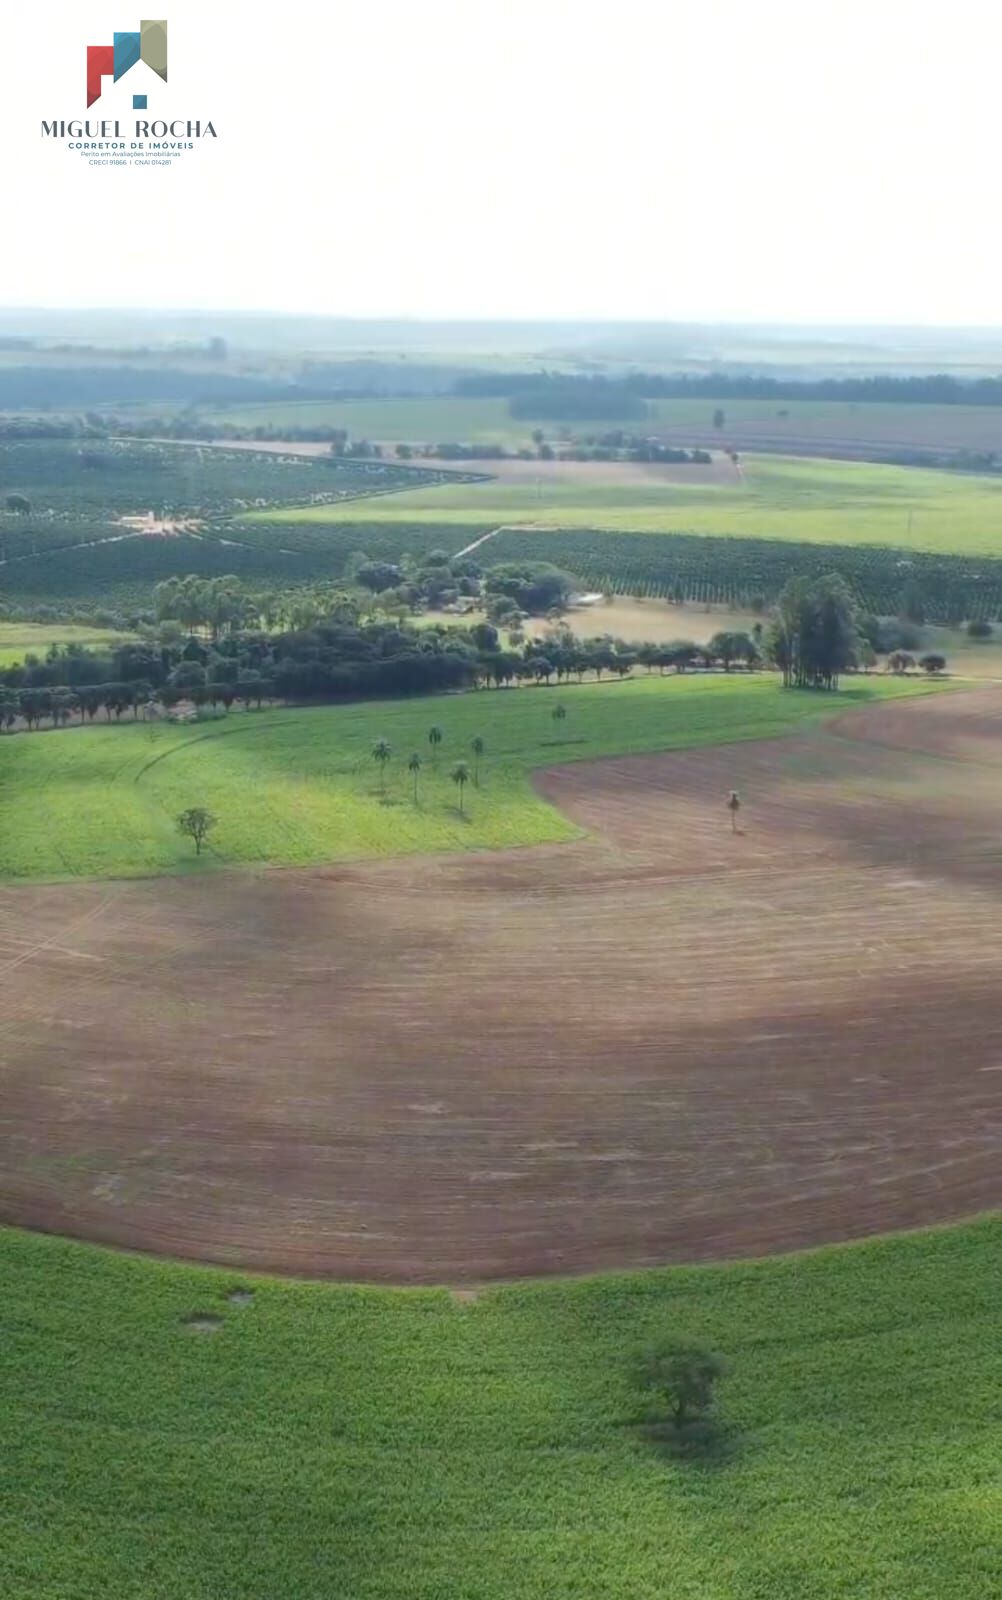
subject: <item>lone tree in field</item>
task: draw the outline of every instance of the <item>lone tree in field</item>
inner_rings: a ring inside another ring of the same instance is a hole
[[[389,743],[384,739],[379,739],[374,744],[372,750],[372,756],[378,765],[380,774],[380,792],[385,794],[385,774],[386,766],[392,754],[392,749]]]
[[[741,801],[738,792],[731,790],[727,802],[727,807],[731,816],[732,828],[732,832],[736,832],[737,816],[741,806]]]
[[[485,744],[482,737],[476,736],[471,742],[471,748],[474,758],[474,766],[473,779],[475,786],[479,787],[479,777],[480,763],[485,751]]]
[[[422,764],[422,759],[419,753],[415,752],[410,757],[407,764],[407,769],[411,773],[413,780],[413,793],[414,803],[416,804],[418,800],[418,784],[419,776]]]
[[[561,722],[566,719],[567,714],[566,709],[563,705],[558,703],[553,709],[552,714],[552,719],[556,722]]]
[[[436,725],[429,728],[428,741],[432,751],[433,764],[437,764],[438,748],[442,742],[443,738],[443,733],[442,728]]]
[[[714,429],[723,430],[726,422],[725,413],[722,408],[716,408],[713,413],[712,421]]]
[[[202,846],[209,832],[216,826],[217,818],[205,808],[195,807],[184,811],[177,817],[177,824],[181,833],[191,838],[195,844],[196,854],[200,855]]]
[[[726,1374],[726,1365],[721,1356],[700,1346],[672,1340],[665,1340],[643,1351],[638,1364],[637,1379],[640,1388],[652,1394],[668,1408],[671,1421],[678,1430],[705,1416],[713,1405],[715,1384]]]
[[[461,815],[465,815],[464,810],[464,788],[470,777],[469,767],[466,762],[460,761],[454,767],[451,774],[452,780],[457,786],[459,793],[459,810]]]

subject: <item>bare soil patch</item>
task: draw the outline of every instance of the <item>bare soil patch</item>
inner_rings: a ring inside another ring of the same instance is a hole
[[[411,460],[407,465],[439,470],[452,468],[486,473],[502,482],[532,486],[538,482],[548,485],[563,482],[599,487],[648,486],[659,483],[734,487],[735,469],[730,459],[716,451],[711,464],[614,462],[585,462],[564,460],[474,459],[456,462],[419,458]],[[383,449],[392,457],[393,445],[387,442]]]
[[[632,643],[688,639],[698,644],[707,642],[718,631],[750,631],[756,622],[768,623],[768,617],[749,612],[737,611],[727,606],[691,602],[675,604],[663,599],[615,595],[611,600],[569,610],[562,619],[576,636],[585,638],[608,634]],[[527,618],[522,625],[527,635],[542,637],[553,626],[546,618]],[[443,620],[456,620],[442,613]]]
[[[565,482],[598,486],[646,486],[657,482],[678,484],[734,487],[735,469],[729,458],[715,449],[712,464],[660,464],[656,463],[552,461],[482,458],[450,461],[416,456],[405,462],[398,462],[395,452],[397,443],[413,443],[406,440],[379,439],[385,463],[432,471],[481,472],[504,482],[525,484]],[[210,441],[191,441],[203,447],[270,453],[291,456],[317,457],[329,455],[330,447],[327,442],[226,440]]]
[[[998,927],[1002,906],[1002,832],[998,807],[1002,690],[985,688],[846,714],[812,736],[558,767],[539,775],[541,789],[590,831],[573,845],[331,868],[0,891],[0,967],[9,968],[0,1051],[0,1215],[9,1222],[230,1265],[389,1281],[476,1283],[493,1277],[751,1255],[959,1217],[1002,1202],[1002,1010],[998,1002]],[[733,836],[724,802],[732,787],[742,793],[741,835]]]

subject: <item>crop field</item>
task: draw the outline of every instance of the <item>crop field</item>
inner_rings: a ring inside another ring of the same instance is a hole
[[[628,420],[590,423],[572,419],[539,424],[550,437],[616,429],[662,436],[677,444],[734,445],[743,450],[787,451],[822,456],[900,450],[1002,452],[1002,407],[818,400],[719,400],[699,398],[649,400],[647,421]],[[244,427],[295,428],[326,426],[346,428],[352,437],[387,442],[480,442],[516,448],[528,444],[535,423],[510,417],[506,399],[465,396],[439,396],[387,400],[286,402],[235,406],[205,414],[214,422]],[[712,418],[718,407],[725,410],[725,428],[715,429]]]
[[[605,481],[602,464],[569,463],[563,477],[540,477],[538,485],[497,481],[453,486],[431,486],[340,508],[293,508],[259,514],[277,524],[338,519],[419,522],[480,527],[518,522],[548,526],[647,531],[686,531],[727,536],[849,545],[883,544],[936,553],[1002,556],[1002,477],[848,462],[757,457],[744,462],[742,473],[727,487],[715,477],[700,485],[657,479],[653,469],[638,467],[634,484],[624,483],[617,465],[614,481]]]
[[[574,838],[579,829],[533,790],[528,775],[548,762],[782,734],[831,714],[830,698],[784,693],[773,675],[639,677],[615,683],[520,689],[293,711],[237,712],[219,722],[189,726],[132,723],[5,738],[2,742],[4,781],[0,794],[0,878],[117,876],[253,863],[290,865],[421,851],[476,850]],[[173,825],[176,815],[190,804],[205,804],[220,817],[208,855],[198,863]],[[854,680],[840,692],[839,705],[863,704],[888,696],[930,691],[931,684],[873,677]],[[478,735],[486,742],[480,787],[467,790],[462,817],[449,771],[458,759],[472,761],[470,743]],[[389,740],[393,753],[382,781],[370,752],[379,737]],[[423,756],[417,803],[405,762],[413,750]],[[432,724],[444,731],[437,759],[427,740]],[[557,703],[567,712],[559,723],[551,715]]]
[[[791,450],[820,456],[903,450],[1002,452],[1002,407],[809,400],[728,400],[723,401],[662,399],[649,401],[650,431],[682,444],[695,443],[718,445],[723,441],[742,450]],[[724,430],[713,428],[713,413],[719,406],[725,410]]]
[[[539,795],[566,815],[567,841],[496,853],[475,850],[293,870],[9,888],[0,896],[0,944],[9,980],[2,1051],[6,1116],[0,1135],[3,1216],[21,1224],[228,1264],[358,1278],[443,1282],[752,1255],[969,1215],[999,1201],[1001,1024],[996,1003],[995,927],[1002,863],[997,824],[1002,693],[989,687],[870,703],[793,736],[560,764],[537,776]],[[723,802],[730,787],[743,795],[740,831],[732,832]],[[25,737],[11,745],[83,744],[88,734]]]
[[[296,501],[311,504],[382,497],[409,486],[429,483],[428,469],[416,470],[394,462],[360,461],[183,444],[114,440],[88,444],[32,440],[0,445],[0,480],[4,503],[0,513],[0,568],[9,579],[16,565],[75,547],[123,538],[122,515],[152,511],[157,519],[223,518],[247,510]],[[432,470],[432,481],[461,482],[465,475]],[[7,509],[8,496],[25,503],[19,509]]]
[[[432,467],[413,468],[394,462],[307,457],[300,453],[119,440],[90,443],[28,440],[0,446],[0,597],[22,604],[82,602],[102,608],[149,610],[152,586],[166,577],[193,572],[205,577],[233,574],[249,582],[292,585],[339,574],[357,540],[332,550],[309,548],[309,541],[266,541],[254,546],[231,528],[229,517],[271,505],[386,499],[401,488],[440,481],[463,482],[471,475]],[[154,526],[135,528],[122,520],[153,511]],[[399,542],[399,525],[394,525],[394,549]],[[23,502],[10,510],[7,499]]]
[[[4,1406],[0,1415],[0,1590],[28,1600],[298,1600],[612,1600],[763,1600],[984,1600],[999,1590],[997,1423],[1002,1223],[988,1222],[764,1262],[490,1288],[463,1304],[443,1290],[398,1291],[276,1281],[144,1260],[12,1231],[0,1232],[0,1272],[4,1285]],[[731,1370],[721,1386],[719,1443],[708,1461],[675,1460],[650,1429],[628,1374],[635,1349],[664,1333],[699,1340],[723,1351]],[[215,1316],[218,1333],[197,1332],[186,1319]]]
[[[837,571],[849,582],[864,609],[895,615],[907,576],[918,582],[928,618],[941,622],[1002,614],[1002,558],[937,555],[874,545],[799,543],[792,540],[716,538],[710,535],[607,532],[582,529],[347,520],[295,522],[244,521],[218,525],[198,536],[135,537],[47,552],[0,567],[0,588],[14,603],[70,603],[74,611],[118,609],[125,615],[149,609],[153,584],[171,575],[236,576],[248,584],[288,588],[341,577],[350,556],[361,549],[371,558],[398,561],[407,555],[418,558],[437,548],[454,554],[485,533],[493,536],[478,552],[481,562],[548,560],[572,573],[585,588],[651,599],[682,591],[692,602],[745,608],[756,594],[773,601],[788,578]],[[98,525],[91,536],[98,539],[110,531]]]
[[[84,514],[108,519],[117,512],[137,512],[223,514],[260,503],[326,496],[332,498],[371,495],[422,481],[422,473],[398,463],[309,458],[298,454],[202,447],[193,444],[122,440],[87,442],[29,440],[0,445],[0,479],[4,492],[25,496],[36,514]],[[8,537],[26,518],[5,515],[1,521]]]
[[[383,462],[310,459],[301,445],[291,450],[117,444],[91,453],[61,441],[10,445],[5,459],[24,468],[4,486],[25,496],[32,510],[0,512],[0,591],[17,605],[58,604],[131,614],[148,608],[153,584],[174,574],[235,575],[249,584],[289,587],[338,578],[354,551],[393,560],[439,548],[455,552],[486,532],[496,534],[484,557],[553,560],[589,586],[653,598],[681,589],[692,600],[743,606],[757,593],[773,599],[790,576],[837,569],[869,609],[895,611],[906,575],[920,583],[929,618],[939,621],[998,615],[1002,604],[1002,478],[848,463],[757,458],[736,469],[719,454],[709,466],[501,462],[494,481],[477,481],[476,474]],[[124,529],[119,517],[148,510],[195,523],[157,537]]]
[[[393,625],[405,603],[362,595],[360,630],[249,639],[221,605],[206,671],[268,671],[267,683],[343,693],[340,703],[205,712],[189,724],[135,718],[0,735],[0,1600],[991,1600],[1001,1594],[1002,1036],[998,959],[1002,874],[1002,475],[875,464],[894,452],[1002,452],[1002,407],[796,401],[652,400],[646,421],[516,420],[506,400],[465,397],[244,403],[278,385],[413,387],[451,384],[465,356],[500,370],[707,372],[729,357],[744,370],[997,369],[992,334],[687,328],[345,323],[198,314],[175,325],[192,350],[155,352],[176,323],[163,313],[86,315],[106,359],[65,344],[64,312],[34,313],[53,348],[0,350],[2,385],[42,410],[0,438],[0,668],[64,645],[161,639],[169,686],[202,679],[152,627],[153,586],[169,576],[238,577],[258,615],[298,624],[355,580],[354,557],[394,561],[477,547],[476,562],[551,561],[597,599],[566,617],[579,636],[694,641],[764,621],[785,581],[839,571],[860,610],[926,617],[911,637],[948,658],[948,675],[844,674],[838,693],[783,690],[774,671],[698,672],[350,702],[349,690],[425,678]],[[709,464],[399,461],[395,441],[527,446],[537,425],[551,444],[617,428],[713,450]],[[640,1348],[669,1337],[718,1351],[726,1364],[713,1417],[680,1438],[635,1384]],[[335,427],[383,444],[383,458],[333,459],[326,443],[101,438],[92,416],[113,406],[122,430]],[[199,856],[176,819],[198,805],[217,819]],[[148,340],[148,372],[120,346]],[[427,611],[414,627],[475,620]],[[74,667],[126,674],[157,662]]]

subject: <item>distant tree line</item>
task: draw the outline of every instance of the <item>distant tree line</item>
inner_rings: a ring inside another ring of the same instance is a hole
[[[628,389],[623,381],[599,377],[581,378],[558,375],[546,376],[544,381],[533,380],[531,375],[509,383],[503,393],[507,394],[509,414],[515,419],[572,420],[639,420],[647,417],[648,409],[640,393],[634,389]]]
[[[72,364],[3,365],[0,369],[0,411],[42,411],[53,408],[53,396],[61,409],[111,408],[128,405],[215,406],[325,400],[393,398],[449,392],[461,369],[385,361],[305,362],[294,372],[276,372],[273,376],[225,371],[217,354],[184,348],[176,351],[95,352],[92,361],[74,360]]]
[[[147,364],[96,364],[0,366],[0,410],[12,411],[52,409],[54,395],[60,408],[103,408],[134,404],[220,404],[258,403],[333,398],[330,388],[305,386],[183,366],[166,367],[159,355]]]
[[[784,401],[813,400],[995,406],[1002,405],[1002,377],[959,378],[944,373],[902,377],[887,375],[813,379],[774,378],[752,373],[674,374],[632,372],[621,377],[556,373],[544,369],[534,373],[490,371],[457,378],[454,393],[474,397],[508,398],[514,415],[574,418],[583,415],[626,418],[644,413],[627,409],[632,402],[661,398]]]
[[[1002,472],[1002,461],[998,452],[991,450],[975,450],[967,448],[951,448],[947,450],[935,450],[867,447],[867,458],[880,460],[893,465],[984,474]]]
[[[419,446],[402,442],[394,447],[397,458],[404,461],[419,458],[452,461],[531,460],[554,461],[625,461],[639,463],[682,464],[712,464],[711,452],[701,448],[687,448],[665,444],[654,438],[618,430],[549,442],[540,428],[533,432],[533,448],[523,446],[513,450],[496,443],[470,442],[449,442]]]
[[[0,415],[0,441],[37,440],[62,440],[86,438],[100,438],[106,436],[108,429],[103,419],[93,414],[84,416],[62,415],[9,415]]]

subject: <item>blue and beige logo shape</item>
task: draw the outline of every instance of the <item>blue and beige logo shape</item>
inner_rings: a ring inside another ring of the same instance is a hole
[[[138,62],[142,61],[166,82],[167,78],[167,22],[163,20],[145,20],[140,23],[139,32],[115,32],[112,45],[87,47],[87,103],[88,109],[101,95],[103,78],[111,74],[115,83]],[[146,109],[146,96],[136,95],[134,99],[134,109]]]

